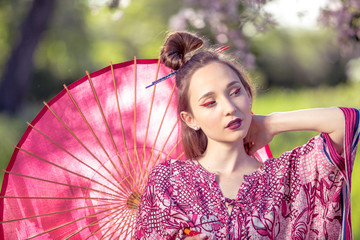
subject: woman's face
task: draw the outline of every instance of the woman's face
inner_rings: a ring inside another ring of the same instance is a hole
[[[251,97],[249,93],[244,87],[237,75],[231,68],[224,64],[217,62],[212,62],[197,70],[193,75],[190,82],[189,91],[189,98],[192,114],[187,112],[182,112],[181,117],[187,125],[193,128],[197,126],[201,128],[208,138],[208,141],[231,143],[241,140],[246,136],[251,122]]]

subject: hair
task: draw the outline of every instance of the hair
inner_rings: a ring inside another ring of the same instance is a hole
[[[217,62],[224,64],[231,68],[239,78],[242,84],[252,97],[253,95],[253,88],[245,71],[239,64],[232,60],[227,59],[224,54],[220,54],[216,53],[212,50],[197,51],[193,54],[194,51],[200,49],[204,44],[204,40],[193,34],[186,32],[174,32],[167,37],[161,50],[160,59],[163,64],[174,70],[178,70],[176,74],[176,84],[178,89],[177,98],[178,107],[177,110],[179,117],[182,110],[192,114],[192,111],[189,100],[189,89],[191,78],[196,71],[210,63]],[[190,159],[195,159],[201,156],[205,151],[207,147],[207,137],[201,129],[197,131],[191,128],[183,121],[181,121],[182,141],[186,157]]]

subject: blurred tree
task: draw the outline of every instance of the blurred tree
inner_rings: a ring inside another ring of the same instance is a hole
[[[23,92],[18,90],[14,81],[5,83],[5,75],[3,75],[3,82],[2,91],[7,93],[2,98],[15,97],[13,93],[10,93],[10,89],[16,89],[16,105],[13,100],[1,101],[2,105],[8,106],[9,102],[15,106],[10,110],[2,108],[3,111],[17,111],[22,99],[26,99],[25,103],[29,104],[41,100],[48,99],[60,91],[63,83],[67,84],[79,78],[79,74],[84,73],[86,69],[91,72],[103,67],[111,61],[116,62],[131,60],[135,54],[139,58],[158,58],[159,51],[168,29],[168,20],[178,9],[181,3],[164,0],[155,0],[151,1],[143,0],[132,1],[128,0],[105,0],[101,1],[91,0],[64,0],[57,4],[48,28],[36,50],[33,54],[33,58],[27,58],[29,62],[28,67],[30,72],[29,77],[22,70],[17,73],[21,78],[23,84],[30,83],[30,88]],[[34,3],[35,0],[25,2],[18,0],[7,0],[2,3],[4,9],[17,10],[16,14],[4,14],[10,11],[0,10],[0,26],[0,33],[3,32],[10,36],[15,35],[14,30],[20,24],[13,24],[25,14],[17,9],[16,3],[24,9]],[[7,66],[12,65],[6,53],[10,40],[0,39],[0,48],[4,49],[0,54],[0,66],[5,63],[4,59],[8,58]]]
[[[24,94],[27,90],[29,85],[29,79],[33,65],[32,64],[32,60],[33,54],[43,34],[47,27],[54,10],[56,0],[33,0],[31,8],[24,20],[20,28],[19,37],[14,46],[4,71],[0,87],[0,111],[5,111],[13,113],[20,107]]]
[[[90,11],[86,0],[62,0],[61,4],[57,4],[52,20],[46,33],[34,55],[33,63],[34,67],[31,77],[30,76],[31,87],[26,95],[26,102],[32,102],[41,101],[52,97],[63,89],[62,84],[68,84],[79,78],[80,74],[88,70],[94,69],[93,59],[91,55],[90,47],[93,41],[89,35],[86,18]]]
[[[335,0],[329,1],[328,5],[322,9],[320,17],[320,21],[324,24],[333,28],[336,30],[339,41],[346,50],[352,51],[355,49],[360,49],[360,0]],[[356,53],[359,55],[359,52]]]
[[[263,88],[276,87],[294,88],[308,86],[312,87],[322,85],[335,85],[342,82],[346,82],[347,78],[345,73],[347,59],[341,56],[340,47],[332,41],[334,35],[324,31],[275,30],[252,39],[252,50],[256,56],[257,65],[264,74],[264,78],[261,82]]]
[[[245,29],[254,32],[263,32],[276,23],[270,14],[264,11],[262,7],[266,3],[273,0],[232,0],[228,1],[216,0],[185,0],[183,6],[176,15],[174,15],[170,21],[170,27],[176,30],[192,30],[204,35],[208,38],[212,44],[230,44],[235,56],[248,68],[253,68],[255,65],[255,57],[251,52],[248,45],[248,38],[244,32]]]
[[[219,0],[184,0],[183,6],[171,20],[171,27],[175,30],[193,30],[210,38],[212,44],[216,43],[221,44],[231,44],[234,54],[248,69],[254,67],[255,63],[255,58],[249,48],[249,38],[260,32],[263,32],[276,25],[272,15],[265,11],[263,5],[274,0],[231,0],[227,1]],[[320,19],[321,23],[329,26],[337,32],[340,40],[344,43],[342,47],[348,47],[353,51],[347,53],[355,53],[355,50],[360,48],[360,0],[329,0],[328,6],[322,10],[322,14]]]

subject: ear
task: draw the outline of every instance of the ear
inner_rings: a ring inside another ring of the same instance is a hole
[[[197,126],[196,122],[192,114],[188,112],[185,111],[181,111],[183,112],[180,112],[180,117],[185,124],[191,128],[195,128],[193,127]]]

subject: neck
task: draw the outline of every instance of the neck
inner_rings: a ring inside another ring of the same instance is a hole
[[[211,172],[222,174],[230,174],[242,169],[246,166],[252,165],[257,161],[249,156],[245,151],[243,144],[243,140],[235,143],[222,143],[211,141],[208,142],[207,149],[203,155],[198,159],[199,163],[206,169]]]

